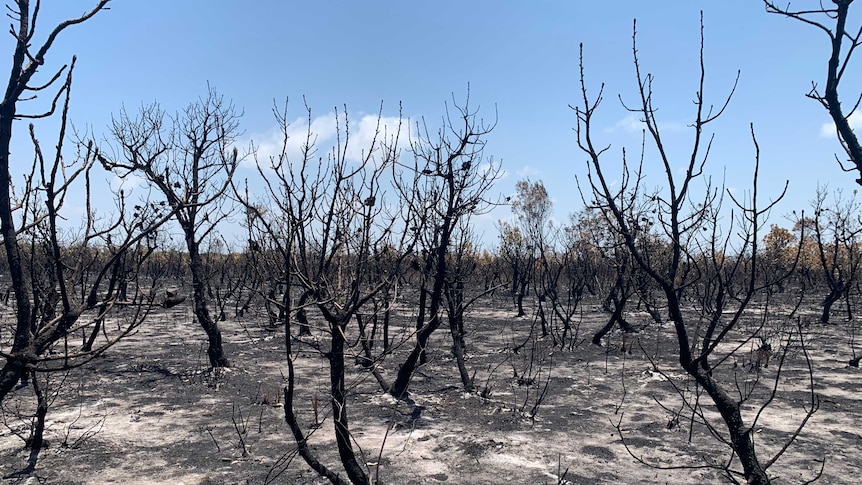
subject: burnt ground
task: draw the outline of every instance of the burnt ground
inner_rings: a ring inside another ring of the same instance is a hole
[[[480,392],[466,394],[461,388],[445,327],[433,338],[429,362],[421,368],[411,386],[411,397],[422,412],[381,392],[376,381],[358,365],[350,368],[352,431],[369,471],[385,483],[710,483],[726,481],[716,469],[702,467],[728,460],[729,452],[682,404],[679,393],[692,397],[698,392],[674,364],[672,326],[651,324],[627,340],[633,352],[621,351],[622,335],[614,331],[601,347],[589,344],[589,337],[608,318],[593,301],[586,304],[568,349],[555,348],[550,337],[540,338],[532,316],[514,319],[506,301],[488,299],[467,316],[468,365]],[[49,387],[58,390],[48,415],[47,448],[40,453],[34,473],[18,474],[29,462],[20,435],[26,436],[34,400],[30,388],[20,389],[4,404],[0,432],[0,483],[106,483],[141,484],[324,483],[298,456],[284,420],[280,391],[286,369],[282,333],[262,328],[262,315],[222,322],[231,368],[215,374],[207,370],[203,333],[193,325],[189,303],[155,313],[140,330],[85,367],[50,377]],[[791,320],[753,314],[751,326],[762,321],[775,351],[769,366],[751,370],[754,343],[743,343],[721,377],[740,390],[753,389],[752,404],[746,407],[749,421],[782,367],[776,398],[758,420],[754,433],[763,459],[777,452],[810,408],[809,373],[799,344],[790,347],[780,367],[787,331],[802,323],[821,405],[796,442],[769,470],[778,483],[798,483],[814,477],[825,460],[822,483],[858,483],[862,458],[860,453],[862,404],[857,392],[861,369],[849,366],[851,334],[847,324],[818,325],[814,314]],[[297,342],[298,393],[295,408],[304,427],[312,433],[310,444],[323,462],[340,471],[326,397],[328,386],[326,360],[315,347],[325,347],[321,330],[312,337]],[[381,364],[383,374],[391,380],[409,345],[405,314],[393,356]],[[647,315],[629,314],[630,321],[645,325]],[[724,432],[709,405],[704,412]],[[318,402],[320,427],[315,427],[314,401]]]

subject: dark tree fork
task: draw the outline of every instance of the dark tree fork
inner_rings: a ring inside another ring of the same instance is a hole
[[[18,113],[18,104],[25,92],[45,89],[61,77],[67,66],[61,68],[53,74],[48,83],[41,86],[31,85],[31,81],[45,61],[45,57],[59,35],[68,27],[86,21],[105,8],[110,0],[101,0],[89,11],[78,18],[70,19],[55,26],[42,45],[35,51],[31,49],[39,6],[38,0],[32,10],[30,0],[19,0],[15,2],[16,9],[9,14],[13,21],[11,33],[16,39],[8,83],[0,107],[0,227],[15,298],[17,321],[14,344],[0,375],[0,401],[6,395],[24,374],[28,366],[33,364],[37,354],[30,329],[32,310],[30,284],[26,276],[19,247],[13,209],[12,179],[10,171],[10,146],[13,133],[13,124],[16,119],[48,117],[53,114],[56,101],[49,112],[31,115]],[[60,97],[64,88],[60,88],[55,96]]]
[[[852,166],[847,168],[839,161],[845,171],[857,171],[861,177],[856,179],[857,184],[862,185],[862,147],[850,123],[850,118],[856,111],[862,98],[857,96],[855,104],[849,108],[842,106],[839,88],[850,64],[854,51],[862,42],[862,25],[855,29],[848,26],[847,22],[853,0],[829,0],[833,7],[827,7],[827,2],[813,2],[817,7],[810,9],[794,9],[789,2],[785,7],[780,7],[771,0],[763,0],[767,12],[782,15],[819,29],[827,35],[831,47],[827,65],[825,86],[822,90],[817,82],[812,82],[812,87],[807,96],[821,104],[828,112],[833,121],[841,144]]]

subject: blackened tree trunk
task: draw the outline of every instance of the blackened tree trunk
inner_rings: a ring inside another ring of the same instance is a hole
[[[451,236],[451,222],[447,221],[441,231],[440,241],[446,241],[445,245],[441,242],[435,252],[435,258],[433,283],[431,292],[426,296],[430,299],[427,312],[429,319],[416,333],[416,342],[411,352],[400,368],[395,381],[389,391],[392,396],[399,398],[405,396],[409,384],[416,369],[424,355],[430,337],[442,324],[440,312],[443,297],[444,279],[446,272],[446,262],[445,258],[447,253]]]
[[[358,462],[353,448],[346,403],[345,382],[345,362],[344,357],[345,343],[344,339],[346,324],[330,322],[332,326],[331,335],[331,348],[328,355],[330,364],[331,400],[336,441],[342,464],[352,483],[357,484],[366,484],[370,482],[363,468]]]
[[[422,283],[419,289],[419,296],[417,317],[416,321],[417,341],[426,323],[426,316],[428,292],[426,288],[426,281],[423,276]],[[420,364],[425,364],[427,360],[427,355],[425,351],[425,344],[427,344],[427,338],[421,347],[418,356],[418,360]]]
[[[37,398],[37,404],[36,413],[34,417],[34,424],[31,435],[28,439],[26,444],[27,448],[37,451],[43,447],[44,443],[44,439],[45,421],[49,406],[49,399],[47,395],[48,390],[43,388],[39,382],[39,377],[35,372],[31,372],[31,379],[33,386],[33,390]]]
[[[387,305],[384,314],[382,326],[383,351],[387,353],[390,349],[389,329],[391,318],[391,309],[389,305]],[[388,301],[389,296],[388,292],[384,294]]]
[[[634,329],[622,316],[623,313],[624,303],[618,304],[615,303],[615,307],[607,323],[595,333],[592,339],[592,344],[601,346],[601,341],[604,337],[609,332],[618,324],[623,332],[630,332]]]
[[[467,275],[464,274],[456,276],[457,280],[446,283],[446,294],[447,308],[450,332],[453,344],[453,352],[461,381],[464,388],[465,392],[473,392],[475,388],[473,380],[469,374],[466,365],[466,348],[464,324],[464,314],[466,309],[464,298],[464,284],[463,280]]]
[[[199,324],[207,336],[208,342],[208,348],[207,353],[211,368],[229,367],[230,365],[223,349],[222,335],[217,322],[213,319],[208,307],[207,288],[207,277],[200,251],[200,247],[193,229],[184,227],[186,245],[189,252],[189,267],[192,278],[193,296],[193,312]]]
[[[830,322],[831,315],[831,309],[835,302],[836,302],[841,298],[842,292],[841,288],[832,286],[828,295],[824,299],[822,303],[822,307],[823,307],[820,321],[825,324]]]
[[[605,304],[611,312],[611,316],[606,324],[593,335],[592,342],[595,345],[601,345],[601,341],[607,333],[611,331],[615,325],[619,325],[620,329],[627,333],[634,332],[635,329],[625,319],[623,315],[625,306],[628,300],[631,296],[631,283],[623,275],[627,275],[625,264],[618,267],[618,272],[615,284],[605,302]]]
[[[12,207],[12,183],[9,167],[10,142],[12,135],[12,125],[15,115],[15,99],[8,99],[8,93],[7,98],[0,106],[0,234],[2,238],[15,300],[16,314],[16,326],[11,355],[18,358],[8,359],[0,372],[0,402],[26,373],[26,365],[36,356],[26,350],[30,345],[30,330],[32,309],[30,298],[30,282],[26,277],[19,249]],[[20,55],[23,63],[24,50]]]
[[[767,485],[771,482],[766,470],[761,464],[757,456],[753,437],[754,429],[744,423],[739,403],[734,399],[711,377],[710,373],[695,365],[687,368],[690,374],[696,376],[696,380],[712,399],[724,422],[729,432],[731,445],[742,465],[747,482],[752,484]]]
[[[299,336],[311,336],[311,328],[307,317],[306,306],[312,294],[311,290],[307,290],[302,293],[298,302],[298,307],[296,313],[296,318],[299,325]]]
[[[523,317],[526,313],[523,304],[524,297],[526,292],[525,285],[519,285],[515,296],[515,300],[517,311],[516,317]]]

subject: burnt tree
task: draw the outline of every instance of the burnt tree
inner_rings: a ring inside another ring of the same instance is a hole
[[[230,215],[226,193],[233,175],[241,159],[239,152],[232,145],[239,133],[239,112],[211,87],[206,96],[191,104],[180,114],[169,116],[156,104],[143,107],[134,119],[124,110],[113,119],[112,130],[115,146],[113,155],[100,154],[99,159],[105,168],[124,178],[134,175],[141,177],[164,197],[181,229],[188,256],[188,266],[191,276],[194,316],[208,337],[208,358],[211,367],[228,367],[229,362],[223,348],[221,332],[216,319],[212,314],[207,293],[209,276],[202,253],[202,245],[215,234],[218,224]]]

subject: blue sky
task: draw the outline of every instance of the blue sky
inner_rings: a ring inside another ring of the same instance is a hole
[[[423,116],[433,125],[442,116],[444,101],[463,100],[469,82],[472,102],[487,120],[498,114],[498,126],[488,138],[486,153],[501,162],[506,175],[495,187],[500,194],[510,195],[517,179],[542,180],[552,198],[557,221],[582,207],[574,178],[586,174],[585,156],[576,148],[575,115],[567,106],[578,101],[578,44],[584,44],[588,86],[594,93],[605,82],[605,98],[596,128],[600,141],[612,145],[614,156],[624,145],[635,151],[641,141],[637,121],[622,108],[616,96],[635,100],[631,45],[632,20],[637,18],[641,69],[655,74],[655,98],[672,153],[683,163],[688,150],[696,84],[700,9],[704,12],[707,73],[706,98],[720,105],[739,69],[741,82],[725,116],[712,126],[717,135],[708,171],[735,190],[748,188],[754,159],[748,124],[753,122],[761,149],[761,195],[776,194],[789,178],[789,193],[772,218],[777,223],[789,225],[782,215],[808,206],[819,183],[852,191],[856,175],[843,173],[833,159],[840,146],[827,128],[829,119],[820,105],[804,97],[813,82],[823,80],[828,49],[825,35],[795,22],[766,13],[757,0],[700,1],[686,0],[597,2],[593,1],[340,1],[114,0],[110,10],[66,31],[50,53],[44,73],[78,55],[71,117],[76,126],[102,138],[112,114],[158,100],[167,111],[178,110],[206,92],[208,82],[243,111],[245,137],[265,146],[275,124],[271,112],[273,102],[290,98],[293,118],[304,119],[303,95],[322,125],[335,107],[345,105],[356,120],[376,114],[382,101],[384,116],[396,116],[400,102],[405,116],[415,120]],[[41,23],[43,30],[59,17],[80,13],[94,2],[77,0],[65,2],[44,2]],[[510,214],[504,206],[476,222],[488,245],[497,237],[493,222]],[[28,158],[20,122],[13,147],[14,172],[23,173]],[[846,75],[844,103],[851,104],[857,94],[849,90],[859,78],[857,70]],[[0,46],[11,53],[9,36]]]

